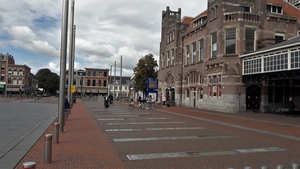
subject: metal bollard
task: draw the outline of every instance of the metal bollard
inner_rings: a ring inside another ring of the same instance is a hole
[[[282,169],[286,168],[282,165],[280,164],[276,166],[276,169]]]
[[[26,162],[24,163],[23,164],[23,169],[35,169],[35,167],[36,163],[34,162]]]
[[[264,165],[263,165],[259,168],[262,169],[268,169],[268,167]]]
[[[292,163],[291,165],[291,169],[300,169],[300,165],[297,163]]]
[[[53,137],[54,144],[58,144],[59,142],[59,123],[54,123],[54,139]]]
[[[45,140],[44,155],[44,163],[47,164],[51,163],[52,159],[52,134],[46,134],[45,136]]]

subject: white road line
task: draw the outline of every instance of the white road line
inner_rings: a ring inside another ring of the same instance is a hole
[[[129,123],[106,123],[106,125],[116,125],[131,124],[169,124],[174,123],[172,124],[177,123],[185,123],[183,122],[131,122]]]
[[[188,139],[209,139],[226,138],[234,138],[234,136],[184,136],[180,137],[157,137],[141,138],[128,138],[112,139],[116,142],[122,142],[139,141],[152,141],[156,140],[154,141],[161,140],[171,140]]]
[[[280,151],[284,151],[286,150],[278,147],[265,147],[267,148],[262,148],[246,149],[228,150],[211,151],[199,152],[180,152],[166,153],[162,153],[144,154],[140,154],[126,155],[129,160],[141,160],[150,159],[169,158],[181,157],[196,156],[203,156],[220,155],[239,154],[250,153],[269,152]]]
[[[152,131],[167,130],[189,130],[202,129],[206,129],[203,127],[179,127],[175,128],[146,128],[130,129],[108,129],[105,131],[110,132],[128,131]]]
[[[209,122],[219,124],[226,126],[231,126],[229,127],[237,128],[250,131],[266,134],[267,134],[275,136],[284,138],[293,140],[300,141],[300,137],[291,136],[282,134],[275,133],[273,132],[265,131],[257,129],[241,126],[228,123],[218,121],[214,120],[205,119],[205,118],[196,117],[188,115],[177,113],[162,110],[158,110],[159,111],[164,112],[166,113],[190,118],[200,120]]]
[[[124,120],[124,118],[103,118],[99,119],[96,119],[100,121],[105,121],[105,120],[109,121],[118,120]]]

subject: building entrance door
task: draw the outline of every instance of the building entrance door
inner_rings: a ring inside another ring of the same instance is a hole
[[[192,91],[192,98],[193,106],[195,109],[196,105],[196,91]]]
[[[261,95],[261,91],[259,87],[254,85],[250,86],[246,89],[246,101],[247,109],[250,110],[250,109],[255,110],[259,110],[260,108]]]

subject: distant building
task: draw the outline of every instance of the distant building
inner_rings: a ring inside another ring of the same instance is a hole
[[[7,94],[20,94],[26,92],[28,92],[25,94],[29,94],[30,92],[34,92],[37,87],[38,82],[36,78],[31,74],[31,68],[26,65],[17,65],[16,66],[15,61],[13,56],[9,54],[0,54],[0,62],[1,66],[0,75],[1,73],[0,82],[0,93],[3,95],[6,87]],[[31,90],[27,90],[25,89],[30,89]]]
[[[85,68],[85,70],[74,70],[74,80],[71,84],[76,87],[76,92],[79,96],[81,94],[90,95],[106,95],[108,92],[109,71],[108,69],[92,68]],[[66,74],[66,89],[70,83],[69,82],[69,72],[67,69]]]
[[[130,95],[130,86],[129,88],[130,82],[130,77],[128,76],[121,76],[123,77],[117,76],[110,76],[109,79],[110,79],[109,88],[109,93],[115,96],[113,97],[119,99],[124,99],[129,97]]]

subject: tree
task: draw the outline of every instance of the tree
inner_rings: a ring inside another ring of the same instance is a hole
[[[57,89],[59,85],[59,76],[55,73],[51,72],[49,69],[45,68],[41,69],[35,75],[39,82],[39,85],[38,83],[39,88],[44,88],[46,92],[48,92],[52,94],[55,94]]]
[[[135,74],[134,81],[135,81],[134,88],[137,92],[138,90],[142,91],[145,91],[146,89],[146,79],[149,78],[157,78],[157,72],[156,68],[158,67],[157,61],[155,59],[152,54],[148,54],[141,58],[139,60],[136,67],[133,70]]]

